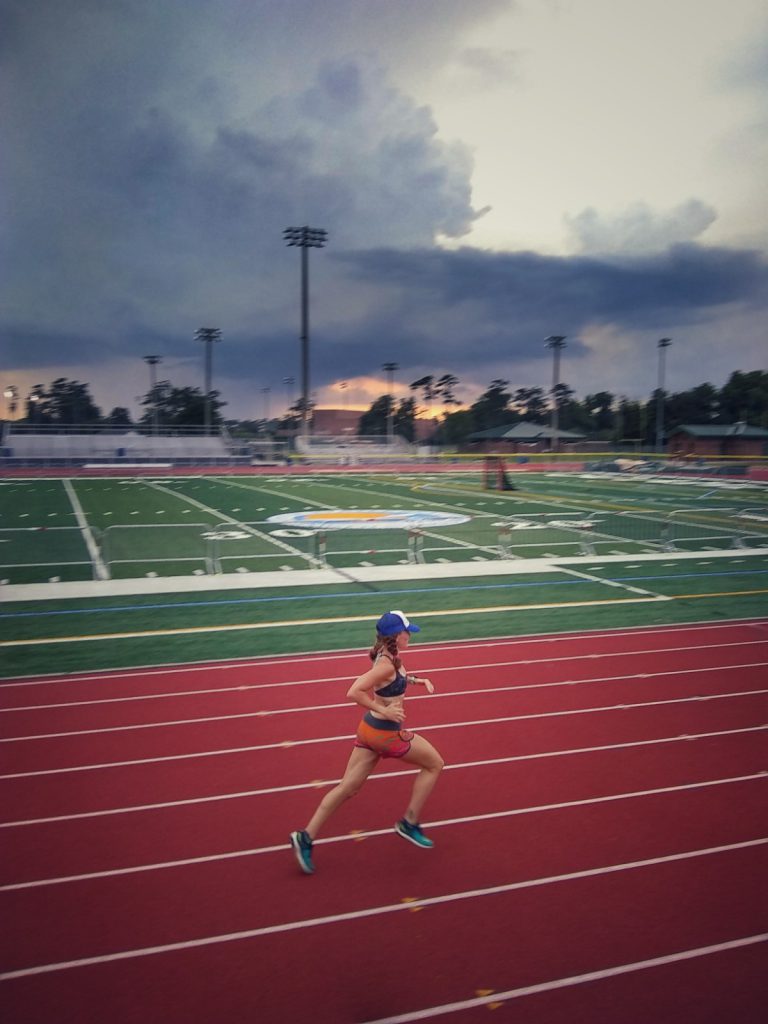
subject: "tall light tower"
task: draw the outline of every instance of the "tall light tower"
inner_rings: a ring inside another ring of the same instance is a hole
[[[160,356],[155,355],[148,355],[143,357],[144,361],[149,365],[150,371],[150,395],[152,399],[152,412],[153,434],[157,435],[158,431],[159,413],[155,391],[157,384],[157,379],[156,366],[162,361]]]
[[[399,369],[399,365],[395,362],[387,362],[383,364],[382,369],[388,374],[388,395],[389,399],[387,419],[387,438],[390,445],[394,445],[394,408],[393,385],[393,374]]]
[[[195,337],[205,344],[205,374],[204,397],[205,401],[204,412],[204,425],[206,434],[211,433],[212,413],[212,350],[213,344],[221,341],[221,330],[217,328],[204,327],[196,330]]]
[[[656,449],[657,453],[662,453],[664,444],[664,413],[665,409],[664,402],[665,367],[665,351],[672,343],[671,338],[662,338],[657,342],[658,354],[658,380],[656,414]]]
[[[325,230],[303,226],[284,229],[283,236],[288,246],[301,247],[301,381],[302,387],[301,432],[304,437],[309,433],[310,383],[309,348],[309,275],[308,252],[309,248],[323,248],[328,235]]]
[[[559,410],[557,399],[557,388],[560,382],[560,354],[565,345],[566,336],[550,336],[545,339],[546,346],[552,349],[553,353],[552,403],[551,420],[552,437],[551,442],[551,452],[557,452],[558,448]]]
[[[265,427],[270,417],[270,400],[271,386],[266,386],[261,389],[264,399],[264,411]]]

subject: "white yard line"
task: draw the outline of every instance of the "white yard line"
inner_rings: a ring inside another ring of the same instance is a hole
[[[72,507],[95,571],[96,579],[101,580],[109,580],[110,573],[103,561],[89,524],[70,480],[65,477],[62,481],[66,493]]]
[[[573,575],[580,578],[606,586],[622,589],[637,594],[659,598],[663,596],[658,593],[635,587],[629,585],[619,581],[609,580],[595,576],[586,572],[577,570],[572,567],[568,567],[562,566],[561,571],[569,575]]]
[[[147,481],[148,485],[154,489],[172,496],[178,500],[192,505],[212,516],[271,544],[292,555],[296,555],[308,562],[313,562],[313,559],[300,550],[251,526],[246,524],[184,494],[180,494],[153,481]]]

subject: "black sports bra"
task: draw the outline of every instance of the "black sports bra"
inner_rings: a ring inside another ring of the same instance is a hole
[[[400,696],[405,692],[407,685],[407,676],[398,672],[393,680],[384,687],[374,691],[377,696],[387,698]]]

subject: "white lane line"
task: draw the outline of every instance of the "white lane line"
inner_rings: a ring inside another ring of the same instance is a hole
[[[13,736],[0,738],[0,744],[59,738],[182,726],[252,718],[261,718],[327,710],[341,710],[351,708],[350,701],[316,705],[271,709],[233,714],[143,723],[41,734]],[[513,693],[518,691],[578,686],[600,683],[644,681],[711,672],[768,667],[768,661],[736,665],[712,666],[650,673],[646,672],[623,676],[594,677],[588,679],[480,688],[409,696],[409,701],[432,701],[449,698],[485,694]],[[688,698],[692,700],[708,700],[710,695],[702,694]],[[744,692],[762,693],[766,691],[757,690]],[[470,666],[476,668],[494,666]],[[720,698],[726,694],[716,694]],[[428,669],[423,671],[441,671]],[[26,710],[41,710],[35,708]]]
[[[280,682],[249,684],[178,691],[169,691],[118,697],[92,699],[0,708],[0,714],[115,703],[121,703],[189,696],[276,689],[325,683],[336,683],[351,679],[354,674],[291,680]],[[579,663],[586,660],[600,660],[604,658],[623,657],[714,650],[768,643],[767,640],[751,640],[706,646],[702,645],[652,649],[637,652],[629,651],[610,652],[603,654],[585,654],[543,658],[511,660],[436,666],[420,666],[418,671],[423,673],[460,672],[489,669],[571,662]],[[710,667],[675,670],[663,674],[683,673],[687,671],[711,671]],[[554,682],[545,684],[522,684],[519,689],[563,684]],[[739,666],[723,665],[722,669],[764,664],[760,662]],[[617,676],[604,678],[636,678],[633,676]],[[361,652],[356,652],[356,659],[359,663]],[[578,682],[568,680],[568,686]]]
[[[389,904],[322,917],[289,921],[274,925],[154,946],[126,950],[114,953],[40,965],[1,973],[0,980],[9,980],[106,963],[143,957],[277,934],[308,928],[376,917],[391,913],[410,912],[414,909],[448,904],[504,894],[522,890],[651,867],[747,849],[768,843],[767,837],[742,842],[693,850],[635,861],[607,865],[556,875],[539,877],[480,889],[459,891],[438,896],[419,899],[406,903]]]
[[[86,819],[196,805],[234,799],[241,799],[305,789],[314,789],[337,784],[341,779],[332,779],[282,786],[197,797],[139,805],[133,805],[23,820],[0,822],[0,829],[32,826],[66,821]],[[444,771],[568,756],[683,742],[768,731],[768,724],[727,730],[663,737],[644,740],[541,752],[446,765]],[[416,773],[416,769],[401,771],[389,771],[383,774],[369,776],[373,781]]]
[[[670,954],[602,969],[578,975],[573,975],[452,1003],[435,1006],[366,1022],[366,1024],[407,1024],[482,1006],[492,1009],[497,1005],[514,999],[575,986],[712,955],[757,944],[768,940],[768,933],[760,933],[706,946],[687,949]]]
[[[90,526],[70,480],[65,478],[62,482],[66,493],[72,507],[85,544],[95,571],[96,578],[100,580],[106,580],[110,579],[110,573],[103,561]]]
[[[59,768],[0,774],[0,780],[4,780],[74,773],[97,770],[237,754],[349,740],[350,733],[339,736],[320,737],[301,740],[290,740],[240,747],[219,749],[120,761],[70,766]],[[419,732],[521,721],[555,718],[620,711],[631,711],[642,708],[733,699],[768,694],[768,689],[743,691],[652,701],[535,713],[419,726]]]
[[[77,672],[43,676],[22,676],[7,680],[0,679],[0,688],[58,685],[87,682],[108,682],[126,679],[133,680],[138,676],[159,676],[217,672],[305,663],[309,657],[314,661],[337,661],[349,658],[360,659],[361,648],[298,652],[293,656],[268,657],[248,659],[237,658],[198,662],[176,663],[160,668],[155,663],[134,666],[129,670],[82,674]],[[471,649],[478,647],[484,650],[497,647],[546,644],[548,648],[555,643],[570,643],[576,640],[623,639],[701,631],[734,630],[744,628],[768,629],[768,619],[738,619],[717,621],[699,620],[690,623],[600,631],[577,630],[552,634],[524,634],[512,637],[494,638],[476,637],[438,643],[420,643],[418,653],[434,653],[438,651]],[[708,649],[712,646],[729,646],[729,644],[703,644],[700,649]],[[768,640],[759,637],[745,643],[762,643]],[[596,653],[582,656],[603,657],[609,654]],[[635,652],[623,651],[618,653],[626,654],[631,653],[643,654],[643,650]]]
[[[443,821],[425,823],[425,827],[432,829],[458,824],[463,824],[503,817],[521,816],[578,807],[681,792],[766,778],[764,773],[756,774],[684,784],[642,791],[633,791],[605,796],[513,809],[501,812],[489,813]],[[115,869],[8,884],[0,887],[0,892],[19,890],[150,871],[168,869],[285,851],[286,843],[277,845],[229,852]],[[316,844],[329,844],[382,836],[391,834],[391,829],[380,829],[316,840]],[[395,772],[375,777],[381,779],[396,775],[412,774],[416,772]],[[283,789],[308,788],[294,786]]]
[[[264,750],[272,750],[350,740],[350,733],[339,736],[320,737],[301,740],[290,740],[232,748],[226,748],[120,761],[69,766],[60,768],[7,773],[0,775],[0,780],[12,780],[24,778],[67,774],[121,767],[126,767],[254,752]],[[768,689],[760,689],[727,693],[652,701],[535,713],[419,726],[418,732],[504,723],[634,710],[643,708],[733,699],[768,694]]]

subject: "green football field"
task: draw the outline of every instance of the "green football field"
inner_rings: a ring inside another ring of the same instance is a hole
[[[10,584],[81,580],[249,573],[321,567],[347,568],[530,558],[756,548],[768,541],[768,492],[757,484],[636,477],[621,480],[605,474],[569,473],[513,473],[515,491],[484,491],[479,473],[459,472],[452,474],[310,474],[304,475],[62,479],[7,479],[0,482],[0,577]],[[310,521],[288,524],[269,521],[276,515],[318,516],[338,510],[357,517],[356,526],[367,526],[364,512],[381,513],[391,509],[416,513],[452,513],[466,520],[454,525],[421,524],[418,528],[319,528]]]
[[[425,639],[434,641],[739,619],[762,620],[768,615],[768,497],[758,486],[618,478],[574,473],[519,473],[512,492],[484,491],[478,473],[370,474],[5,480],[0,483],[0,545],[4,586],[0,586],[0,673],[1,677],[214,661],[367,646],[373,621],[387,608],[403,608],[423,625]],[[395,513],[450,514],[463,521],[451,526],[372,529],[369,522]],[[320,529],[317,519],[335,514],[348,524],[345,529]],[[270,516],[298,515],[299,526],[270,521]]]

